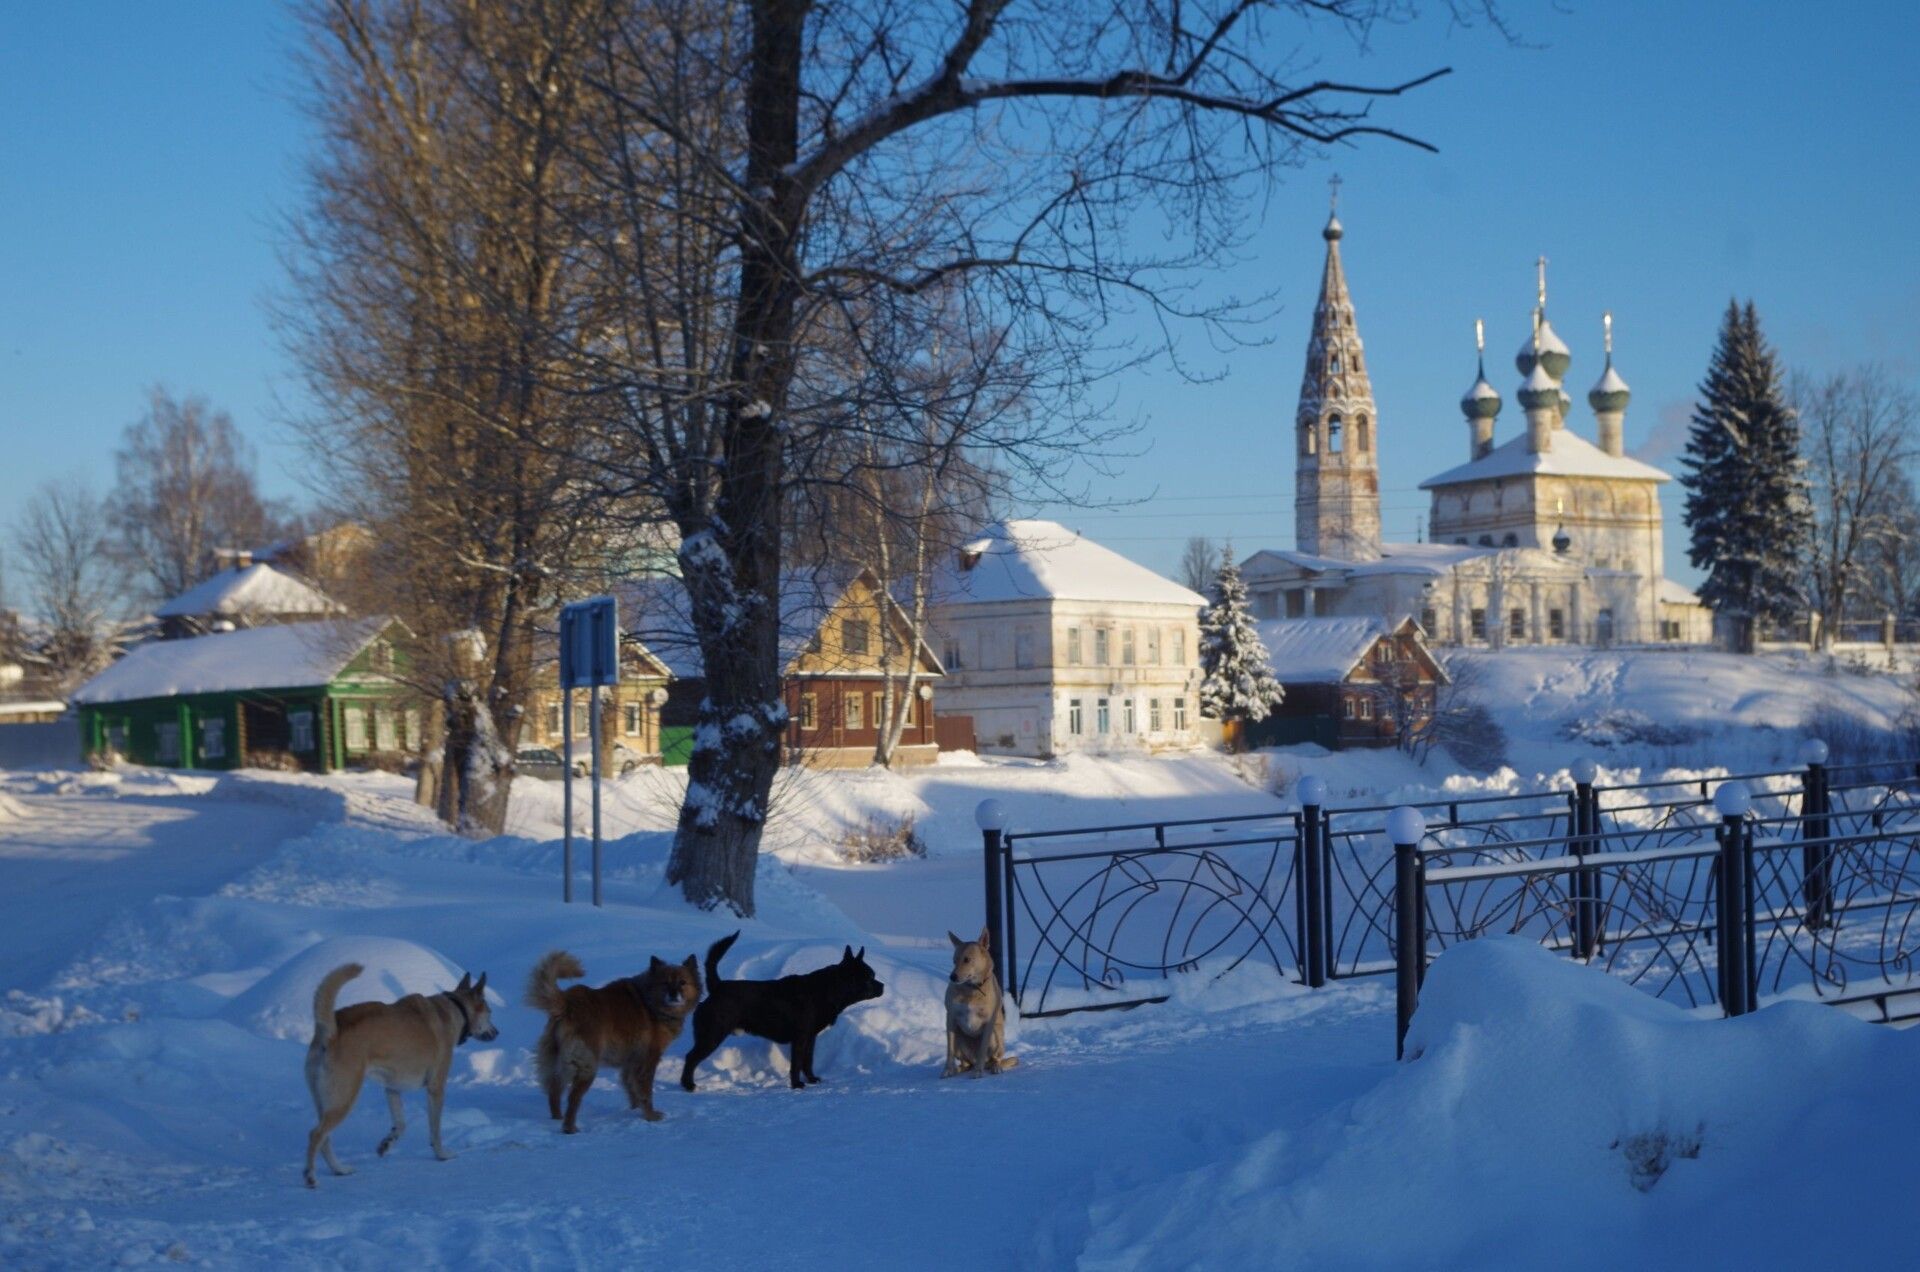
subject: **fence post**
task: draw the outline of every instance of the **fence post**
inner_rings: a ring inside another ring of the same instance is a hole
[[[1599,883],[1596,871],[1584,866],[1574,871],[1570,881],[1574,908],[1573,956],[1582,961],[1590,961],[1598,947],[1601,926],[1598,913]],[[1572,771],[1576,783],[1574,795],[1574,854],[1583,860],[1598,848],[1599,817],[1594,783],[1598,770],[1594,760],[1583,758],[1574,764]]]
[[[1396,1058],[1403,1058],[1406,1033],[1417,1005],[1425,967],[1424,890],[1424,869],[1419,858],[1419,846],[1426,833],[1425,820],[1416,809],[1402,805],[1389,813],[1385,827],[1395,852],[1395,936],[1397,1008]]]
[[[1820,739],[1810,738],[1801,745],[1800,758],[1805,767],[1802,808],[1801,833],[1803,839],[1825,841],[1831,834],[1830,812],[1831,808],[1826,767],[1830,748]],[[1810,931],[1826,927],[1831,907],[1831,846],[1822,841],[1803,848],[1804,926]]]
[[[1297,864],[1295,878],[1303,980],[1308,987],[1325,987],[1329,962],[1327,945],[1329,937],[1325,910],[1322,904],[1324,861],[1323,811],[1327,786],[1322,778],[1309,775],[1301,779],[1297,789],[1301,807],[1296,844]]]
[[[1751,796],[1743,782],[1729,781],[1721,783],[1713,798],[1716,813],[1723,819],[1717,835],[1720,847],[1717,907],[1717,926],[1720,934],[1719,977],[1723,1013],[1729,1017],[1743,1015],[1752,1009],[1749,992],[1749,901],[1747,882],[1749,840],[1745,819],[1751,808]]]
[[[982,830],[985,886],[985,924],[989,938],[990,951],[1003,989],[1010,984],[1002,890],[1002,858],[1005,853],[1004,833],[1008,820],[1007,812],[999,800],[989,798],[978,802],[975,813],[976,824]]]

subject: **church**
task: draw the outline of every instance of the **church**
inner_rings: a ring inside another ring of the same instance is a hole
[[[1563,386],[1573,358],[1547,318],[1544,259],[1529,334],[1516,356],[1525,429],[1502,441],[1495,432],[1504,401],[1485,375],[1483,328],[1477,323],[1480,371],[1460,403],[1466,434],[1466,461],[1420,483],[1431,497],[1429,542],[1387,543],[1381,537],[1378,456],[1383,437],[1341,254],[1343,226],[1332,214],[1322,232],[1327,248],[1295,423],[1295,548],[1255,551],[1241,566],[1257,617],[1267,619],[1336,616],[1415,617],[1431,641],[1454,645],[1708,643],[1713,616],[1691,591],[1663,576],[1663,532],[1659,488],[1671,475],[1624,454],[1623,432],[1630,391],[1612,358],[1611,314],[1604,319],[1606,364],[1587,398],[1595,422],[1591,441],[1569,421],[1573,403]]]

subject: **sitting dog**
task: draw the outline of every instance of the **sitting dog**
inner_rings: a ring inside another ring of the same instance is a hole
[[[454,1049],[471,1037],[490,1042],[498,1036],[485,997],[486,974],[477,983],[465,974],[455,989],[428,996],[411,994],[393,1003],[364,1002],[335,1011],[335,1003],[341,987],[364,971],[360,964],[350,962],[325,975],[314,996],[315,1030],[304,1069],[319,1120],[309,1136],[304,1173],[306,1186],[315,1188],[315,1153],[322,1153],[333,1174],[344,1176],[353,1172],[336,1160],[330,1134],[349,1113],[369,1073],[385,1087],[393,1126],[376,1150],[383,1157],[405,1131],[401,1091],[425,1086],[428,1099],[428,1124],[432,1148],[439,1161],[451,1159],[441,1141],[441,1117],[445,1088]]]
[[[976,1080],[988,1073],[999,1073],[1018,1065],[1018,1057],[1004,1054],[1005,1008],[991,953],[989,933],[984,928],[977,941],[967,942],[950,931],[948,935],[954,950],[954,965],[945,994],[947,1021],[947,1059],[941,1077],[951,1077],[968,1070]]]
[[[556,982],[585,976],[578,958],[564,951],[554,951],[540,961],[531,974],[525,1001],[550,1017],[537,1046],[536,1062],[554,1120],[562,1118],[561,1091],[568,1089],[562,1131],[576,1134],[578,1109],[600,1066],[618,1068],[632,1108],[640,1109],[649,1123],[664,1117],[653,1105],[653,1081],[658,1064],[700,999],[702,988],[695,958],[690,954],[683,964],[669,964],[654,956],[646,972],[595,988],[579,985],[561,989]]]
[[[734,981],[721,978],[717,964],[741,934],[737,932],[711,945],[706,957],[709,997],[701,1003],[694,1020],[694,1042],[683,1066],[681,1086],[693,1092],[695,1068],[733,1034],[743,1032],[790,1046],[790,1086],[795,1089],[822,1081],[812,1068],[817,1035],[833,1025],[842,1012],[856,1003],[881,997],[885,989],[864,960],[864,945],[857,954],[848,945],[839,963],[813,971],[769,981]]]

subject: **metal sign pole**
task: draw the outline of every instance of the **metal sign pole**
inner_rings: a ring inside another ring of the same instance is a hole
[[[571,728],[572,688],[566,687],[562,689],[563,705],[563,746],[562,750],[563,768],[563,902],[570,904],[573,900],[573,832],[571,790],[572,780],[571,748],[572,732]]]
[[[600,694],[600,685],[597,678],[590,690],[590,735],[593,751],[592,806],[592,903],[597,907],[602,905],[601,868],[601,794],[602,764]]]

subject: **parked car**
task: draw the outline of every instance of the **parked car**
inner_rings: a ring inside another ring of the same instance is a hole
[[[624,776],[648,762],[647,758],[621,741],[615,739],[609,747],[603,773],[608,776]],[[585,739],[575,739],[568,752],[576,778],[590,776],[592,769],[592,753],[590,745]],[[551,757],[553,781],[560,778],[560,756],[558,747],[541,746],[522,748],[522,755],[529,751],[546,752]]]
[[[519,774],[542,780],[560,781],[564,779],[566,766],[557,750],[551,747],[530,745],[520,747],[516,754],[516,769]],[[590,770],[587,758],[583,756],[576,758],[572,766],[575,777],[585,777]]]

